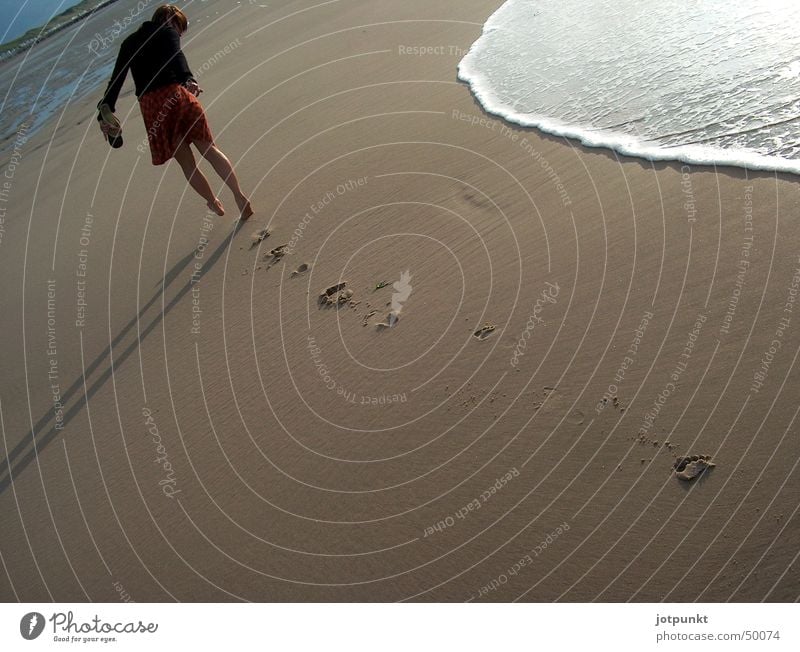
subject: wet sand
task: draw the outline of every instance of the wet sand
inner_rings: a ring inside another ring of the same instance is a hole
[[[800,257],[796,177],[631,160],[510,125],[485,114],[456,75],[456,65],[500,1],[373,2],[291,3],[279,8],[207,3],[220,14],[191,28],[183,47],[206,92],[201,96],[220,147],[233,159],[258,213],[238,228],[231,194],[219,191],[229,214],[211,218],[174,163],[154,168],[140,146],[146,134],[131,91],[117,104],[127,145],[112,152],[93,123],[94,96],[68,106],[60,122],[22,144],[3,196],[0,276],[3,280],[0,481],[0,599],[7,601],[226,601],[513,601],[785,601],[798,599],[798,384]],[[695,454],[714,463],[692,479],[679,478]]]

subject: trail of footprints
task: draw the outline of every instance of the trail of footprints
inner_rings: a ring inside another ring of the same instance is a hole
[[[676,457],[672,465],[676,478],[682,481],[690,482],[698,478],[716,466],[709,455],[689,455]],[[354,300],[354,291],[347,287],[347,281],[340,281],[322,290],[317,298],[320,308],[338,308],[347,305],[354,309],[362,302]],[[288,244],[282,244],[272,249],[262,257],[267,264],[267,269],[281,261],[288,252]],[[490,322],[486,322],[473,332],[473,337],[482,341],[491,337],[496,332],[497,326]],[[376,329],[385,329],[394,327],[399,322],[399,315],[394,311],[390,311],[384,321],[375,324]],[[272,233],[266,228],[251,233],[251,249],[257,246]],[[612,407],[621,413],[625,413],[626,407],[622,406],[617,396],[612,396],[610,402],[608,398],[602,398],[602,404]],[[362,317],[362,326],[366,327],[380,311],[365,303],[369,311]],[[660,442],[640,433],[632,438],[642,445],[650,444],[659,448]],[[311,269],[310,264],[303,262],[291,274],[292,279],[305,274]],[[583,423],[583,414],[577,410],[568,420],[572,423]],[[669,441],[660,444],[671,452],[677,446]],[[534,410],[538,410],[542,403],[534,404]],[[376,287],[376,290],[389,285],[385,283]],[[466,406],[469,400],[461,404]],[[640,463],[648,461],[643,458]],[[546,390],[554,389],[547,386]],[[473,395],[470,400],[476,400]]]
[[[347,287],[347,282],[343,281],[332,285],[322,290],[318,297],[318,303],[321,308],[341,307],[347,305],[354,309],[362,302],[354,300],[354,291]],[[396,312],[392,311],[388,313],[385,321],[375,324],[377,329],[390,328],[396,325],[398,321],[398,316]],[[362,318],[362,326],[368,326],[372,318],[380,312],[375,309],[370,309],[368,313]],[[367,302],[366,307],[371,308],[370,304]]]
[[[321,291],[318,298],[318,303],[321,308],[349,305],[353,309],[362,302],[353,300],[354,291],[346,287],[347,282],[343,281],[325,288]],[[264,254],[262,260],[266,265],[267,270],[282,260],[288,253],[288,242],[271,249],[268,253]],[[472,333],[477,340],[486,340],[496,332],[496,325],[490,322],[486,322]],[[384,320],[375,324],[376,329],[392,328],[398,324],[400,318],[399,311],[391,310],[387,314]],[[271,236],[271,231],[265,227],[251,233],[251,242],[250,249],[257,247],[267,238]],[[380,311],[372,308],[368,302],[366,307],[371,309],[362,317],[362,326],[366,327]],[[311,269],[310,264],[303,262],[290,275],[292,279],[305,274]],[[387,281],[376,286],[375,290],[381,289],[390,285]],[[247,275],[250,270],[244,269],[242,274]],[[258,271],[263,268],[257,266]],[[385,304],[390,307],[391,302]]]
[[[352,289],[346,288],[347,283],[343,281],[330,286],[319,292],[318,305],[323,308],[327,307],[348,305],[353,309],[362,302],[353,300],[354,293]],[[268,253],[264,254],[262,260],[266,265],[267,270],[282,260],[288,253],[288,242],[271,249]],[[472,333],[477,340],[486,340],[496,332],[496,325],[490,322],[486,322]],[[250,234],[251,243],[250,249],[257,247],[272,234],[268,228],[260,228]],[[399,321],[399,311],[391,310],[386,316],[385,320],[375,324],[377,330],[395,327]],[[367,303],[366,306],[370,309],[362,319],[362,326],[366,327],[379,312]],[[291,272],[291,277],[295,278],[307,273],[311,268],[309,264],[304,262]],[[387,282],[383,282],[374,288],[378,290],[391,285]],[[250,270],[244,269],[241,274],[247,275]],[[387,307],[391,305],[391,301],[386,303]],[[469,196],[469,200],[478,199]],[[257,266],[258,271],[263,268]]]

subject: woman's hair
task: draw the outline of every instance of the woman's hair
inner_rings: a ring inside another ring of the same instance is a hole
[[[170,23],[183,34],[188,28],[188,20],[185,14],[175,5],[167,4],[158,7],[153,14],[152,21],[158,25]]]

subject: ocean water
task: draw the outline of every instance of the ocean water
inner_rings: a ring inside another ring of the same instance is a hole
[[[0,43],[5,43],[22,35],[30,29],[44,25],[52,18],[82,1],[80,0],[0,0]]]
[[[94,92],[106,83],[112,72],[116,52],[110,47],[104,50],[95,48],[96,54],[90,47],[95,33],[103,33],[109,15],[115,11],[113,6],[88,18],[8,60],[0,62],[0,157],[10,145],[21,127],[25,125],[28,137],[56,117],[70,104]]]
[[[584,145],[613,148],[620,153],[655,160],[679,160],[691,163],[732,165],[800,174],[800,1],[792,0],[617,0],[509,0],[485,23],[482,34],[459,64],[458,73],[487,111],[519,124],[580,140]]]

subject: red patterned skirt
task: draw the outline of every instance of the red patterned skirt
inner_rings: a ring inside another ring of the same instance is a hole
[[[139,98],[139,102],[146,129],[153,165],[161,165],[173,157],[179,145],[183,142],[189,144],[195,141],[213,142],[213,136],[201,104],[197,98],[180,84],[172,84],[155,89],[144,94]]]

